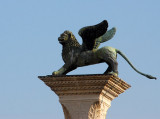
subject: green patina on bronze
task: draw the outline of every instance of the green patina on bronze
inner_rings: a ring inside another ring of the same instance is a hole
[[[57,76],[61,75],[65,75],[69,72],[79,67],[95,64],[102,63],[104,62],[108,64],[108,67],[104,74],[111,74],[117,76],[118,74],[118,68],[117,57],[117,53],[121,55],[129,64],[136,72],[151,79],[155,79],[157,78],[139,71],[135,68],[124,54],[119,50],[109,46],[103,47],[98,49],[98,48],[100,44],[109,40],[114,36],[116,32],[116,28],[112,28],[111,30],[107,31],[108,26],[108,22],[105,20],[100,23],[96,25],[92,26],[83,27],[83,28],[79,30],[79,34],[82,38],[83,42],[82,45],[80,45],[75,37],[72,32],[68,31],[64,31],[60,36],[58,39],[59,41],[62,45],[63,46],[62,55],[63,61],[66,63],[57,71],[55,71],[51,74]]]

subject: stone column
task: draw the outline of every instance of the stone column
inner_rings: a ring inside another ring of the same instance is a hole
[[[66,119],[105,119],[107,111],[111,105],[111,101],[120,94],[122,93],[129,88],[131,86],[119,78],[111,75],[69,75],[67,76],[39,76],[40,79],[48,86],[59,96],[59,100],[62,106],[64,112],[65,118]]]

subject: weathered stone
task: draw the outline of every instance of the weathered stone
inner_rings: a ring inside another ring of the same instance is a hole
[[[39,76],[40,79],[48,86],[59,96],[59,100],[62,106],[64,112],[65,118],[66,119],[105,119],[108,108],[111,106],[111,101],[130,87],[128,84],[119,78],[112,75],[72,75],[68,76]]]

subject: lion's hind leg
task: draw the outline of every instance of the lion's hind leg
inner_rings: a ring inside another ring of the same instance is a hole
[[[112,72],[112,70],[111,66],[107,63],[108,64],[108,68],[107,69],[104,73],[105,74],[109,74],[107,73]]]
[[[118,74],[118,63],[116,59],[114,58],[110,58],[112,57],[106,59],[108,60],[104,61],[108,64],[108,67],[106,71],[105,70],[104,74],[111,74],[117,76]]]

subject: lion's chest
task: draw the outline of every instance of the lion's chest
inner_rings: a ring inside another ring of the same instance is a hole
[[[75,63],[80,51],[81,50],[77,48],[74,48],[70,49],[63,49],[62,56],[65,63],[70,64],[74,64]]]

